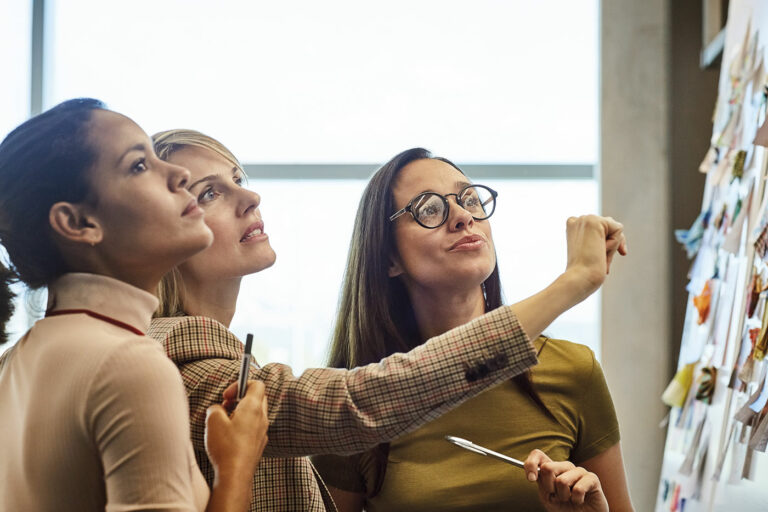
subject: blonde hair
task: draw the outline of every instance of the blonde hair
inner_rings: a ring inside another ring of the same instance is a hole
[[[244,173],[242,166],[232,152],[217,140],[198,131],[187,129],[176,129],[159,132],[152,137],[155,152],[160,159],[167,161],[173,153],[187,147],[198,147],[212,151],[224,158]],[[159,305],[153,317],[184,316],[184,286],[182,277],[178,267],[175,267],[162,278],[158,286],[157,294],[159,301]]]

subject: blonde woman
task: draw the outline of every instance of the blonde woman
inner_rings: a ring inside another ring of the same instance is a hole
[[[335,510],[334,504],[306,455],[324,453],[351,453],[369,449],[412,430],[492,386],[518,375],[536,363],[535,351],[530,342],[559,315],[594,292],[603,282],[612,257],[623,244],[622,225],[609,218],[587,217],[572,220],[568,226],[569,263],[565,272],[543,291],[515,305],[504,307],[435,337],[411,351],[393,356],[357,369],[309,369],[297,378],[286,365],[272,363],[251,371],[251,378],[264,381],[269,402],[269,442],[253,483],[251,510]],[[212,247],[179,265],[163,282],[159,314],[148,333],[162,342],[166,352],[181,370],[189,398],[193,441],[199,465],[211,484],[213,478],[203,446],[204,410],[218,399],[224,387],[237,375],[242,343],[227,329],[233,316],[242,277],[270,267],[276,258],[258,208],[260,195],[246,189],[244,171],[235,156],[217,141],[193,130],[173,130],[154,135],[156,152],[163,159],[191,170],[188,190],[197,198],[215,238]]]

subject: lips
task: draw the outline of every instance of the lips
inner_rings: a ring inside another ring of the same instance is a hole
[[[199,209],[198,204],[196,199],[192,198],[189,202],[186,207],[182,213],[182,216],[185,216]]]
[[[262,221],[257,221],[249,226],[241,238],[239,242],[244,242],[259,235],[263,234],[263,227],[264,225]]]
[[[463,246],[470,247],[474,244],[480,245],[479,242],[485,242],[485,240],[482,236],[478,235],[470,235],[462,238],[455,242],[448,250],[454,250]]]

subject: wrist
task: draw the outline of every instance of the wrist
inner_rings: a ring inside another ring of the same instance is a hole
[[[248,472],[246,468],[238,468],[233,465],[228,465],[224,468],[214,466],[215,476],[207,511],[212,512],[222,512],[246,510],[250,501],[252,484],[253,472]]]
[[[567,302],[565,309],[569,309],[585,299],[598,289],[601,283],[596,278],[595,273],[586,270],[588,269],[568,267],[554,282],[552,286],[557,288],[559,293]]]

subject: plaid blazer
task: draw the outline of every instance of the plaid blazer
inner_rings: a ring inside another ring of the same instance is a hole
[[[251,369],[250,378],[264,381],[269,405],[269,440],[254,479],[250,511],[313,511],[336,510],[324,484],[306,456],[326,453],[349,454],[364,451],[411,431],[488,388],[525,371],[537,362],[535,351],[510,308],[502,307],[471,322],[430,340],[406,354],[394,354],[380,362],[352,370],[323,368],[307,370],[297,378],[288,366],[275,363]],[[224,389],[237,378],[243,349],[242,343],[221,323],[206,317],[155,318],[147,334],[163,343],[166,352],[180,369],[190,404],[191,435],[198,463],[209,484],[213,482],[214,472],[204,449],[204,430],[206,410],[210,405],[221,402]]]

